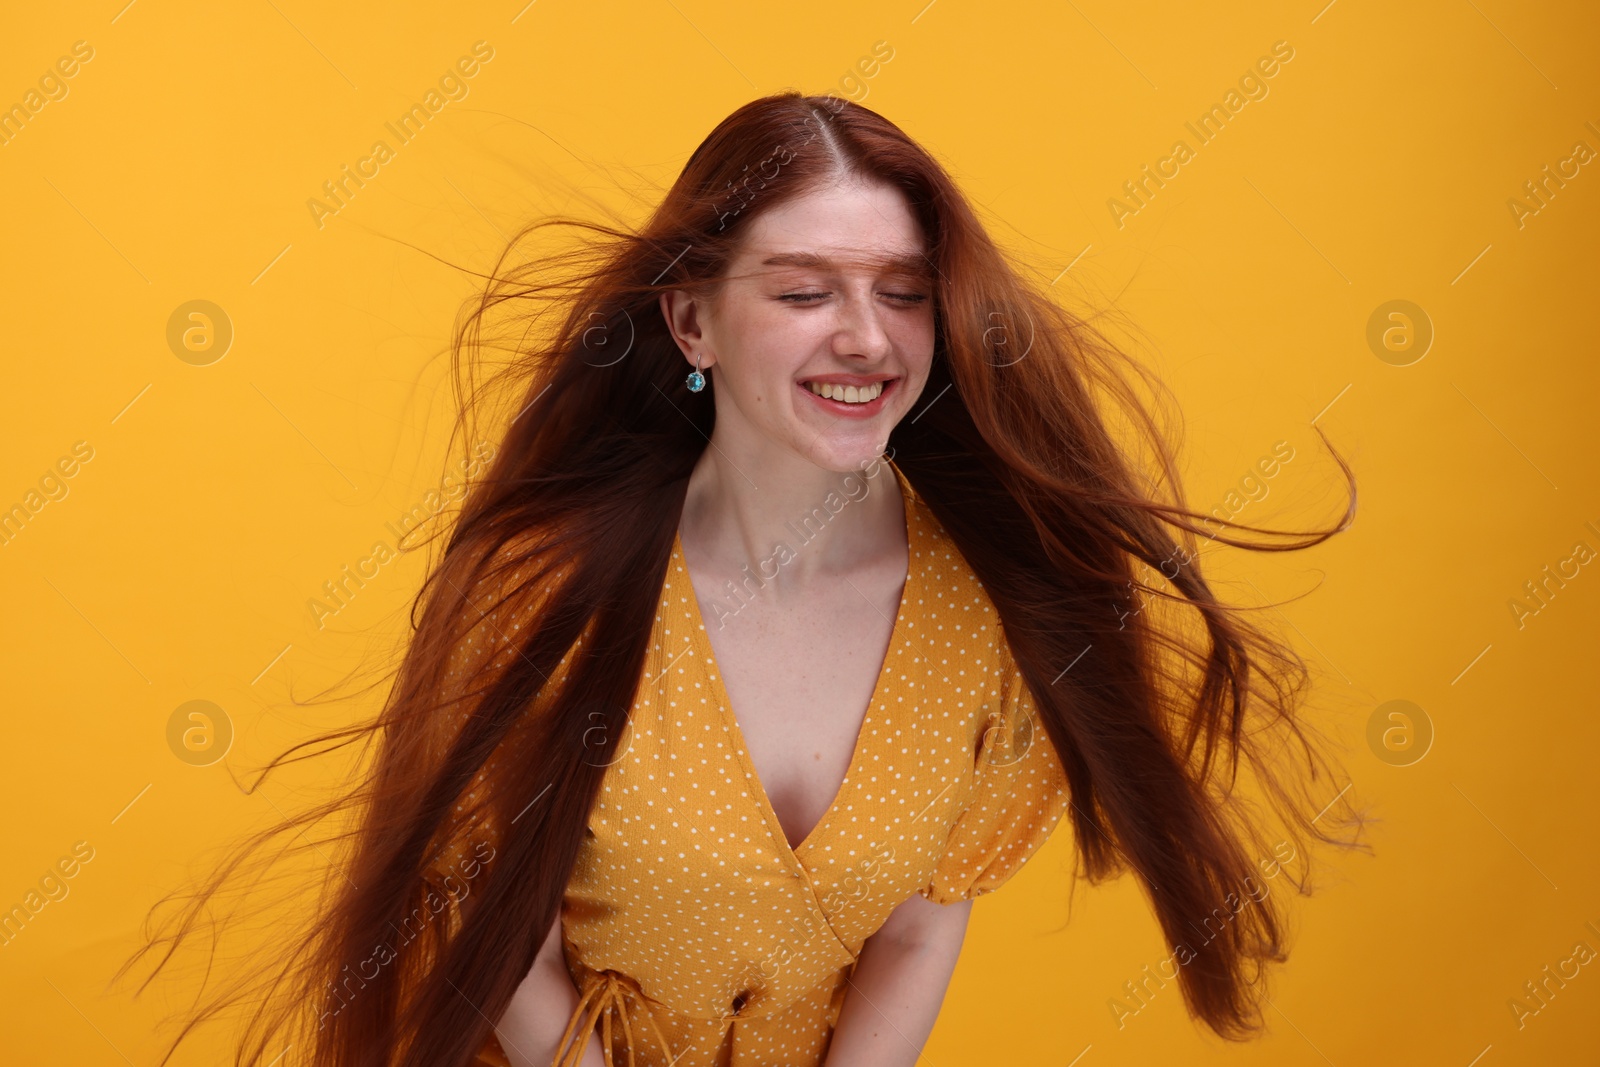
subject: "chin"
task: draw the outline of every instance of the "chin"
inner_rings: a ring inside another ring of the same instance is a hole
[[[808,447],[800,449],[801,453],[819,468],[839,473],[858,473],[881,459],[886,449],[886,443],[881,444],[872,437],[862,434],[847,434],[830,441],[824,437],[813,440]]]

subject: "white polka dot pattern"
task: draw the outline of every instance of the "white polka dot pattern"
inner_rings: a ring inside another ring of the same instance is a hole
[[[579,990],[594,989],[607,972],[620,976],[638,1064],[668,1067],[645,1018],[654,1019],[678,1057],[673,1067],[792,1067],[821,1064],[860,949],[894,909],[914,892],[943,905],[992,893],[1015,874],[1058,826],[1068,802],[1064,772],[1009,654],[994,606],[950,538],[898,469],[892,467],[906,503],[910,571],[884,664],[850,767],[832,806],[799,848],[791,848],[760,785],[727,702],[681,550],[674,542],[641,685],[589,821],[590,834],[569,882],[563,906],[564,956]],[[479,1063],[506,1063],[492,1036]],[[613,1019],[613,1052],[623,1058],[629,1044]]]

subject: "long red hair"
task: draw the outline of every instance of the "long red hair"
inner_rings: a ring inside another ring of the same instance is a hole
[[[1003,255],[943,166],[885,117],[849,101],[788,91],[746,103],[710,132],[642,228],[562,218],[530,225],[510,243],[458,325],[451,348],[466,382],[457,431],[494,418],[501,443],[485,475],[472,483],[411,613],[414,631],[377,719],[310,739],[276,757],[262,771],[359,743],[370,756],[347,789],[246,842],[120,970],[164,946],[147,984],[192,932],[212,895],[272,838],[331,857],[318,903],[272,958],[198,1001],[183,1031],[231,1007],[249,1007],[236,1061],[260,1067],[292,1042],[298,1062],[324,1067],[464,1067],[487,1038],[557,916],[599,786],[632,706],[689,476],[714,427],[712,395],[687,391],[685,363],[657,308],[663,290],[714,293],[746,228],[759,214],[846,172],[888,183],[904,193],[927,238],[938,320],[931,372],[916,413],[893,430],[890,453],[957,545],[988,593],[1070,783],[1071,825],[1083,876],[1094,882],[1128,871],[1143,885],[1168,944],[1191,949],[1178,981],[1190,1011],[1221,1036],[1240,1039],[1260,1029],[1264,967],[1287,958],[1280,902],[1268,896],[1241,909],[1227,905],[1256,884],[1258,858],[1272,855],[1269,817],[1293,837],[1357,848],[1362,819],[1338,793],[1336,769],[1298,712],[1309,673],[1291,649],[1219,599],[1202,575],[1201,541],[1279,552],[1318,544],[1354,519],[1354,477],[1340,457],[1349,503],[1333,527],[1296,533],[1222,523],[1185,505],[1170,437],[1153,413],[1161,384]],[[445,921],[418,922],[407,949],[360,971],[359,993],[325,1007],[405,916],[436,914],[442,893],[454,902]],[[444,885],[443,850],[515,822],[515,833],[479,837],[470,895]],[[527,254],[523,246],[556,225],[587,236],[567,251]],[[1236,784],[1242,768],[1272,811],[1255,815]],[[474,356],[501,350],[504,365],[480,383]],[[494,651],[463,685],[463,649]]]

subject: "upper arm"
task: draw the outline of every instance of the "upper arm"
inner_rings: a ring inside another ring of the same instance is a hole
[[[543,964],[558,963],[565,969],[565,963],[563,951],[562,924],[560,909],[558,908],[556,917],[536,955],[535,965]]]
[[[902,945],[940,945],[958,950],[963,940],[971,909],[972,900],[963,900],[945,904],[936,903],[917,893],[913,894],[893,910],[872,939],[892,942]]]

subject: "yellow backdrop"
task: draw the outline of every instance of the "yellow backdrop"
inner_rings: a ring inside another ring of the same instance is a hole
[[[0,1062],[93,1064],[153,1063],[152,1023],[184,985],[138,1000],[105,985],[150,905],[245,829],[271,824],[301,798],[293,776],[244,796],[233,780],[297,736],[373,710],[378,696],[311,709],[290,703],[380,655],[400,634],[425,553],[393,554],[397,531],[447,500],[449,389],[442,347],[470,280],[439,260],[484,269],[520,222],[599,199],[638,218],[717,120],[752,97],[786,87],[837,92],[881,111],[939,153],[1009,246],[1049,273],[1064,299],[1115,308],[1123,339],[1170,382],[1187,418],[1185,469],[1194,503],[1251,521],[1304,524],[1337,514],[1338,483],[1313,422],[1355,462],[1362,508],[1353,530],[1306,554],[1212,556],[1230,597],[1259,604],[1318,671],[1312,711],[1343,747],[1353,795],[1375,807],[1374,855],[1318,856],[1320,893],[1297,901],[1292,959],[1274,983],[1267,1036],[1239,1048],[1196,1030],[1173,984],[1126,989],[1167,956],[1144,899],[1129,880],[1086,892],[1065,924],[1067,842],[1060,836],[1001,894],[981,902],[925,1063],[1543,1064],[1593,1058],[1600,1036],[1600,870],[1595,851],[1600,494],[1595,461],[1594,251],[1600,210],[1600,109],[1592,9],[1507,3],[1143,5],[826,2],[761,10],[730,2],[406,4],[106,2],[12,5],[0,41],[5,443],[0,470],[0,584],[6,603],[0,907],[26,911],[0,944]],[[358,570],[370,577],[338,601],[325,588]],[[222,1062],[214,1037],[179,1062]]]

